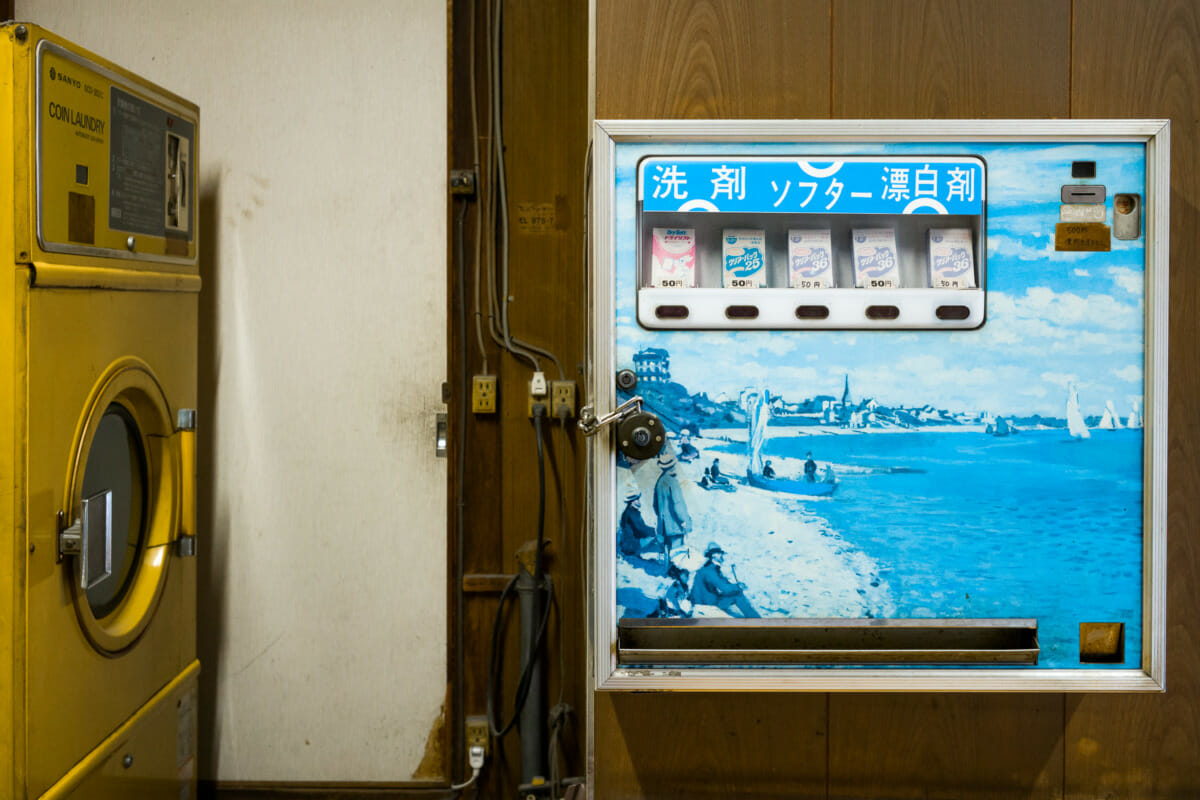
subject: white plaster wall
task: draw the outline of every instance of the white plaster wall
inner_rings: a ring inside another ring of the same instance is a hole
[[[102,0],[17,0],[17,18],[40,24],[200,104],[201,219],[217,229],[204,231],[212,342],[202,343],[212,369],[200,391],[214,403],[199,432],[212,438],[210,529],[202,543],[202,657],[217,694],[201,711],[214,745],[200,777],[228,781],[404,781],[412,777],[439,714],[446,688],[446,461],[434,457],[434,427],[446,361],[446,6],[444,0]]]

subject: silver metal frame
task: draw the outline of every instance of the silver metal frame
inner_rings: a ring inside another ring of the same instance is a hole
[[[47,39],[43,39],[37,44],[34,76],[35,94],[35,180],[36,188],[35,207],[36,233],[39,246],[47,252],[195,266],[198,258],[153,254],[107,248],[46,242],[42,225],[42,206],[43,198],[42,175],[42,88],[41,74],[42,58],[46,52],[51,52],[98,74],[118,85],[169,110],[178,116],[198,125],[197,121],[190,111],[173,100],[144,85],[130,81],[125,77]],[[196,176],[194,172],[195,158],[192,154],[193,173],[190,190],[195,195]],[[188,241],[194,242],[194,220],[193,231]]]
[[[599,417],[615,409],[614,369],[615,146],[619,143],[662,141],[681,142],[948,142],[1126,141],[1146,144],[1146,254],[1144,479],[1143,662],[1141,668],[1028,670],[950,669],[875,669],[701,668],[635,669],[618,666],[613,505],[605,500],[616,495],[616,473],[611,440],[590,442],[588,495],[589,611],[589,685],[596,690],[733,691],[985,691],[1112,692],[1165,690],[1167,393],[1169,222],[1169,120],[887,120],[853,121],[741,120],[719,121],[625,120],[594,122],[590,293],[592,321],[589,350],[592,403]]]

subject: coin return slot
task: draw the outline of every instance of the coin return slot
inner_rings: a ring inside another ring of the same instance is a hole
[[[874,320],[893,320],[899,318],[900,314],[900,310],[897,306],[887,305],[875,305],[868,306],[865,313],[868,318]]]
[[[729,666],[764,664],[1037,664],[1039,653],[1036,619],[909,619],[887,620],[863,619],[694,619],[628,618],[618,622],[618,662],[624,665],[664,665]]]
[[[829,316],[829,307],[822,305],[802,305],[796,308],[795,316],[799,319],[827,319]]]
[[[967,319],[970,315],[970,310],[967,306],[957,305],[938,306],[935,313],[938,319],[945,320],[962,320]]]
[[[686,319],[689,315],[689,311],[687,306],[677,305],[658,305],[655,310],[655,315],[660,319]]]
[[[757,306],[749,305],[734,305],[726,307],[726,317],[730,319],[756,319],[759,315],[759,310]]]

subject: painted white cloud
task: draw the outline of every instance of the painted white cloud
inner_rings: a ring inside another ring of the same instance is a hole
[[[1111,267],[1107,269],[1107,273],[1112,279],[1115,285],[1128,293],[1140,296],[1144,290],[1144,277],[1143,272],[1126,267]]]
[[[1037,236],[1038,239],[1046,238],[1046,242],[1037,246],[1032,246],[1016,238],[1000,234],[993,234],[988,236],[988,259],[994,259],[999,256],[1010,258],[1015,258],[1022,261],[1040,261],[1049,257],[1054,253],[1053,242],[1047,237]]]
[[[1071,373],[1043,372],[1040,377],[1044,381],[1058,386],[1065,389],[1072,383],[1078,383],[1078,375]]]
[[[1073,270],[1073,275],[1080,277],[1091,277],[1091,274],[1087,269],[1077,268]]]
[[[1117,370],[1112,370],[1112,374],[1121,380],[1129,382],[1140,382],[1142,379],[1142,370],[1138,367],[1133,365],[1129,365],[1125,367]]]

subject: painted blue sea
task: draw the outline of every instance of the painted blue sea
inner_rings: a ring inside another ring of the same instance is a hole
[[[1072,440],[1065,430],[1034,430],[1003,438],[972,432],[926,432],[823,436],[790,436],[773,429],[763,455],[800,459],[810,450],[816,462],[844,465],[836,497],[808,504],[845,542],[873,559],[892,590],[897,617],[1036,618],[1039,624],[1040,667],[1078,668],[1080,622],[1124,622],[1126,666],[1137,667],[1141,660],[1142,518],[1142,432],[1138,430],[1093,431],[1089,440]]]

